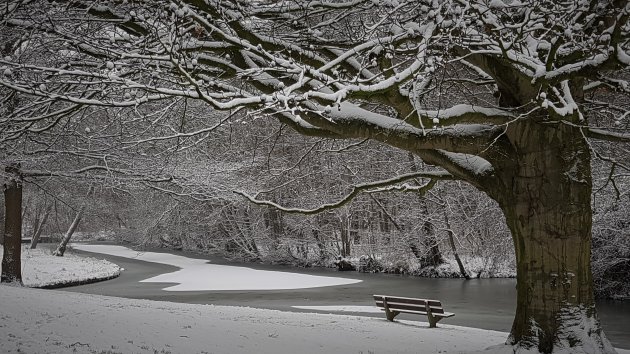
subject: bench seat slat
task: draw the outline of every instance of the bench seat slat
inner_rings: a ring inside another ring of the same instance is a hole
[[[389,308],[395,310],[410,310],[425,311],[426,309],[425,304],[416,304],[418,305],[410,304],[403,304],[388,300],[387,302]],[[430,306],[432,313],[439,314],[444,313],[444,309],[441,307]],[[384,305],[382,301],[378,301],[380,302],[376,302],[376,305],[381,308],[384,308]]]
[[[405,313],[416,314],[424,315],[428,314],[424,311],[420,311],[406,310],[393,309],[401,313]],[[433,313],[433,316],[438,317],[446,318],[451,317],[455,315],[454,313],[446,312],[442,313]],[[384,312],[384,309],[380,309],[383,310]]]

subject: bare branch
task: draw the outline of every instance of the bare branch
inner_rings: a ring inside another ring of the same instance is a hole
[[[411,191],[420,193],[424,193],[429,189],[434,186],[436,180],[448,180],[453,179],[452,174],[445,172],[415,172],[384,180],[364,183],[353,186],[352,191],[341,199],[333,203],[328,203],[312,209],[296,208],[292,208],[284,207],[272,201],[261,200],[242,191],[232,191],[235,193],[244,197],[254,204],[269,206],[288,213],[304,214],[307,215],[316,214],[324,211],[338,208],[350,202],[362,192],[370,193],[381,192],[392,190]],[[404,186],[394,186],[394,185],[413,178],[427,178],[431,180],[425,185],[421,186],[402,185]]]

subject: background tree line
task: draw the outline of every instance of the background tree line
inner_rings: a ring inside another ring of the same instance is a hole
[[[252,130],[236,119],[210,138],[170,157],[194,172],[196,178],[162,190],[150,188],[123,180],[105,183],[73,178],[51,178],[28,185],[24,197],[24,237],[34,238],[38,232],[58,243],[85,201],[90,203],[74,239],[123,241],[142,247],[160,247],[212,253],[235,259],[307,266],[334,266],[340,257],[347,259],[356,270],[448,277],[494,277],[515,276],[514,259],[509,232],[497,205],[483,194],[459,182],[441,182],[434,190],[424,194],[392,190],[362,195],[343,207],[312,216],[292,215],[273,208],[254,205],[232,191],[244,186],[253,191],[266,191],[269,198],[282,204],[302,206],[341,197],[348,187],[393,173],[420,167],[421,162],[406,154],[373,142],[359,141],[348,143],[303,138],[277,124],[270,124]],[[605,169],[594,166],[594,170],[601,171],[593,199],[595,214],[593,264],[598,296],[622,298],[630,295],[628,226],[626,222],[628,201],[627,186],[621,177],[611,181]],[[93,196],[85,195],[94,182],[97,186]],[[462,267],[458,266],[455,254],[461,259]],[[163,153],[151,157],[158,160]]]

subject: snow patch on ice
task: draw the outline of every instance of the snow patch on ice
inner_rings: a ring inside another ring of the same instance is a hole
[[[281,290],[300,289],[353,284],[361,282],[361,280],[337,277],[318,276],[287,272],[257,270],[245,267],[209,264],[207,260],[190,258],[166,253],[148,252],[138,252],[122,246],[104,245],[72,244],[74,248],[84,251],[93,252],[175,266],[181,268],[177,271],[163,274],[140,281],[143,282],[170,283],[179,284],[164,288],[165,291],[216,291],[239,290]]]
[[[382,313],[382,310],[375,306],[367,306],[345,305],[341,305],[339,306],[290,306],[293,308],[305,310],[309,310],[331,312],[341,312],[364,313]]]

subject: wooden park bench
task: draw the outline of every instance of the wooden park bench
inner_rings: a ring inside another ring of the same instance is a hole
[[[393,321],[396,316],[401,313],[406,313],[424,315],[428,317],[430,327],[433,328],[437,327],[437,322],[444,318],[455,316],[454,313],[445,312],[440,301],[436,300],[432,300],[415,298],[399,297],[379,295],[373,295],[375,301],[377,306],[378,307],[385,311],[386,316],[389,321]]]

